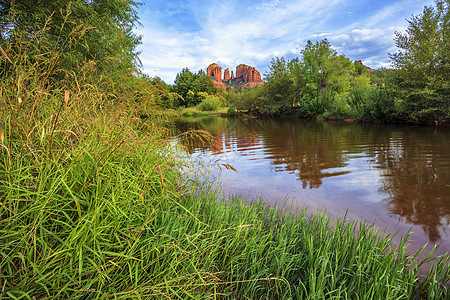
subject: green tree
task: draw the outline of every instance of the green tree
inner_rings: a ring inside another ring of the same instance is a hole
[[[274,114],[280,113],[286,110],[287,108],[292,107],[294,96],[294,86],[291,77],[288,62],[284,58],[275,57],[277,58],[272,59],[271,64],[269,67],[269,72],[265,76],[265,80],[266,82],[264,86],[265,94],[262,104],[259,109],[265,113]]]
[[[239,89],[238,92],[231,90],[229,94],[230,101],[230,105],[239,110],[246,110],[251,111],[255,110],[259,106],[260,106],[262,102],[261,100],[264,93],[264,87],[259,86],[257,87],[247,87]]]
[[[214,95],[217,91],[212,80],[205,72],[201,70],[197,73],[193,73],[187,68],[183,68],[181,72],[177,74],[174,83],[174,91],[184,98],[184,105],[190,106],[194,106],[198,104],[208,95]]]
[[[288,62],[289,71],[291,79],[293,86],[292,88],[294,93],[293,98],[293,103],[292,105],[293,107],[300,104],[302,96],[302,88],[303,90],[305,84],[303,80],[303,74],[304,70],[303,65],[300,61],[299,58],[294,58]]]
[[[193,90],[194,74],[187,68],[183,68],[181,72],[177,74],[174,83],[174,91],[180,95],[186,100],[188,93],[188,92]],[[195,94],[194,92],[191,93]]]
[[[321,41],[313,43],[309,40],[305,47],[301,52],[303,69],[302,75],[303,89],[303,95],[310,98],[318,96],[319,92],[331,92],[342,93],[348,91],[350,88],[350,76],[354,71],[351,61],[343,55],[338,55],[336,51],[332,49],[330,43],[325,39]]]
[[[448,119],[450,115],[450,27],[449,0],[439,0],[434,7],[425,7],[422,15],[414,16],[408,21],[409,25],[406,33],[396,32],[395,42],[399,50],[395,53],[390,55],[394,66],[397,71],[392,73],[390,86],[398,98],[404,101],[404,108],[408,117],[420,122],[442,121]]]
[[[45,38],[58,47],[61,54],[59,61],[60,65],[67,70],[77,70],[81,64],[91,61],[95,62],[97,70],[109,72],[115,72],[119,69],[137,69],[140,65],[135,48],[140,42],[140,38],[131,30],[138,22],[137,10],[138,3],[133,0],[55,0],[51,1],[45,0],[1,0],[0,5],[0,21],[2,25],[1,42],[25,36],[30,37],[40,32],[40,38]],[[75,42],[72,38],[74,33],[79,33]]]

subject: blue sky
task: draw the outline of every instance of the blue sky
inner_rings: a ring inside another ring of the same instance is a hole
[[[365,65],[375,68],[390,67],[388,54],[396,51],[394,40],[394,31],[405,31],[408,25],[407,21],[411,16],[420,14],[425,6],[433,5],[434,0],[361,0],[355,1],[333,0],[269,0],[265,1],[233,0],[229,1],[203,0],[166,1],[162,0],[140,0],[144,3],[138,10],[142,25],[134,30],[142,36],[142,44],[138,48],[143,66],[143,72],[153,77],[161,77],[165,82],[172,84],[177,73],[185,66],[195,72],[201,69],[206,70],[208,65],[215,62],[224,69],[228,67],[233,71],[238,64],[246,64],[256,67],[263,75],[268,69],[271,59],[276,56],[282,56],[288,59],[298,57],[307,40],[320,40],[327,37],[332,47],[352,60],[362,60]]]

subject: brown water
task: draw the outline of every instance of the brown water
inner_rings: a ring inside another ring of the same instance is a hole
[[[216,138],[215,145],[206,147],[198,145],[189,149],[191,155],[212,166],[212,176],[220,181],[224,196],[239,193],[253,199],[261,195],[270,204],[302,207],[306,205],[311,212],[324,210],[332,217],[346,215],[349,220],[365,221],[378,227],[389,235],[397,234],[396,241],[411,230],[409,251],[415,251],[428,242],[428,251],[434,244],[440,244],[438,255],[450,251],[450,128],[437,127],[369,125],[342,123],[328,123],[323,121],[277,120],[208,117],[195,119],[180,119],[176,125],[182,128],[202,128],[210,131]],[[234,167],[239,173],[227,169],[219,164],[228,164]]]

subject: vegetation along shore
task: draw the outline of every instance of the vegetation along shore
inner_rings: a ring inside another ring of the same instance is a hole
[[[408,34],[397,36],[398,53],[391,55],[397,69],[372,72],[334,51],[328,41],[309,42],[297,59],[274,58],[263,85],[250,88],[217,89],[206,72],[193,73],[185,67],[172,85],[140,73],[136,48],[140,39],[131,29],[137,21],[137,3],[132,0],[95,1],[100,5],[90,5],[88,1],[2,1],[0,9],[2,27],[0,45],[0,299],[434,299],[449,298],[446,285],[449,278],[448,256],[417,261],[417,254],[407,252],[407,236],[398,245],[373,226],[337,219],[332,226],[325,213],[308,214],[301,208],[286,211],[281,207],[269,207],[261,200],[244,199],[240,196],[219,200],[216,193],[190,175],[197,171],[178,154],[180,145],[172,143],[173,137],[209,139],[209,134],[200,130],[182,133],[175,131],[171,120],[189,106],[192,115],[199,111],[220,111],[231,114],[248,111],[267,116],[327,117],[333,115],[344,118],[385,122],[397,120],[429,124],[447,122],[449,117],[449,2],[441,0],[410,21]],[[420,265],[434,259],[435,264],[427,274],[419,275]]]

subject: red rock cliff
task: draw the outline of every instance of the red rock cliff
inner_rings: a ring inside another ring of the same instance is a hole
[[[261,79],[261,75],[259,71],[258,71],[253,67],[244,64],[240,64],[236,69],[236,78],[242,78],[242,80],[244,84],[244,86],[252,86],[263,85],[263,81]]]
[[[228,67],[226,70],[225,68],[224,75],[224,79],[222,80],[226,81],[230,79],[230,75]]]
[[[214,63],[210,65],[209,65],[207,69],[207,75],[212,77],[214,79],[220,82],[221,81],[222,73],[222,68],[216,64]]]
[[[215,86],[222,89],[226,89],[226,87],[222,81],[221,76],[222,78],[222,68],[216,64],[214,63],[212,64],[210,64],[207,69],[207,75],[211,77]]]
[[[235,77],[233,71],[231,71],[231,77],[228,67],[224,72],[224,77],[222,82],[222,68],[214,63],[209,65],[207,69],[207,75],[211,77],[216,87],[224,88],[228,86],[232,87],[238,85],[243,86],[247,86],[251,87],[263,85],[264,83],[261,79],[261,73],[253,67],[244,64],[240,64],[236,69],[236,75]]]

